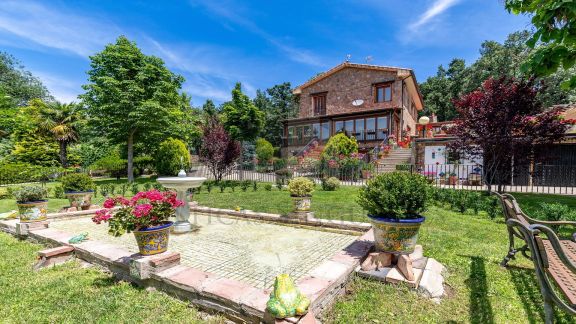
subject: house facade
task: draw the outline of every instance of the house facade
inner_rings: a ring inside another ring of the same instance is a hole
[[[414,73],[411,69],[344,62],[295,88],[293,92],[299,99],[299,114],[297,118],[285,120],[282,152],[284,157],[297,154],[312,141],[316,141],[323,145],[333,135],[343,132],[356,138],[361,151],[365,152],[369,151],[393,135],[398,139],[415,135],[418,112],[423,109],[423,102]]]

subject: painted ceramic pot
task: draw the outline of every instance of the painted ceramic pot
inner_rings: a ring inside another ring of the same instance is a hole
[[[425,221],[424,217],[413,219],[394,219],[369,215],[372,225],[374,231],[375,245],[377,251],[399,254],[409,254],[413,252],[416,245],[420,226]]]
[[[167,222],[163,224],[156,226],[138,230],[133,232],[137,242],[139,249],[141,255],[152,255],[162,253],[167,251],[169,238],[170,229],[174,222]]]
[[[311,207],[311,198],[310,196],[306,197],[300,197],[292,196],[292,198],[294,206],[294,211],[299,212],[305,212],[310,211]]]
[[[91,202],[92,197],[94,192],[92,191],[80,192],[76,192],[70,191],[72,192],[65,192],[65,194],[70,203],[71,208],[72,207],[76,207],[77,209],[81,209],[85,210],[89,209],[92,203]]]
[[[19,216],[20,222],[34,222],[43,221],[47,219],[47,212],[48,200],[40,200],[42,201],[24,202],[16,202],[19,210]]]

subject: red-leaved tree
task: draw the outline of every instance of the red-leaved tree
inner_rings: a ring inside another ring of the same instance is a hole
[[[211,119],[203,128],[203,134],[202,143],[199,154],[201,161],[205,164],[212,174],[216,181],[221,181],[224,176],[230,173],[233,169],[232,167],[234,163],[238,158],[240,154],[240,143],[237,141],[232,139],[219,121],[215,119]]]
[[[561,119],[560,109],[543,109],[535,98],[538,90],[532,80],[527,81],[505,78],[494,79],[490,78],[484,82],[481,88],[466,95],[455,101],[459,114],[454,125],[448,132],[458,138],[449,148],[469,158],[483,160],[483,178],[490,191],[493,184],[498,186],[498,191],[502,191],[502,185],[506,184],[518,170],[525,170],[534,160],[546,146],[562,140],[568,128],[574,121]]]

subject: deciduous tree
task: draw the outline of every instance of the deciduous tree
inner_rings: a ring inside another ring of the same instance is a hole
[[[491,185],[498,184],[499,188],[509,180],[515,170],[519,170],[532,162],[540,148],[563,139],[566,131],[573,121],[561,119],[559,109],[544,110],[536,99],[537,89],[532,81],[523,81],[503,77],[499,79],[489,79],[484,82],[481,88],[466,95],[456,101],[459,115],[449,133],[457,137],[457,141],[451,145],[451,149],[464,155],[465,157],[483,161],[484,180],[491,190]]]
[[[168,128],[170,124],[180,122],[171,118],[180,111],[181,98],[179,92],[184,79],[168,70],[161,59],[157,57],[144,55],[136,45],[125,37],[121,35],[114,44],[110,44],[101,52],[91,57],[91,69],[88,73],[89,83],[83,86],[86,91],[81,97],[86,105],[88,114],[91,119],[91,125],[98,131],[99,135],[109,138],[112,143],[125,144],[127,148],[128,172],[128,181],[134,181],[133,168],[134,144],[146,134],[161,131]]]
[[[223,177],[231,172],[234,163],[240,155],[240,143],[232,138],[226,131],[222,124],[218,120],[214,119],[203,127],[203,132],[202,145],[200,151],[200,157],[202,161],[213,175],[216,181],[221,181]]]

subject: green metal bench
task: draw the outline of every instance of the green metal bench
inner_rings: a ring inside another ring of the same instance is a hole
[[[506,220],[509,237],[509,250],[501,265],[505,267],[512,258],[519,252],[529,259],[533,261],[534,266],[544,302],[545,316],[546,323],[553,323],[553,305],[555,304],[570,314],[576,315],[576,237],[572,235],[572,240],[560,240],[555,232],[549,227],[564,226],[576,227],[576,222],[566,221],[543,221],[530,218],[520,208],[514,197],[508,194],[496,194],[500,199]],[[518,249],[515,244],[515,238],[520,240],[523,244]],[[563,299],[557,292],[561,292]]]
[[[576,315],[576,243],[569,240],[560,241],[557,236],[548,226],[537,224],[531,225],[527,225],[515,219],[510,219],[506,222],[509,228],[513,228],[519,232],[523,237],[531,254],[544,302],[545,318],[545,323],[553,323],[553,305],[555,305],[572,315]],[[564,298],[564,300],[557,292],[561,292]]]
[[[509,194],[504,194],[492,193],[498,197],[502,206],[506,222],[507,220],[514,219],[526,226],[538,224],[553,228],[557,228],[559,226],[566,226],[571,227],[576,231],[576,222],[572,221],[546,221],[534,219],[526,215],[522,210],[514,197]],[[509,249],[508,253],[500,264],[505,267],[511,259],[514,259],[516,254],[519,252],[523,254],[526,258],[532,260],[531,256],[526,253],[529,252],[527,244],[522,234],[514,227],[508,226],[509,242]],[[519,239],[522,245],[521,247],[516,247],[515,239]],[[576,241],[576,233],[574,234],[571,241]],[[562,240],[566,242],[570,240]]]

